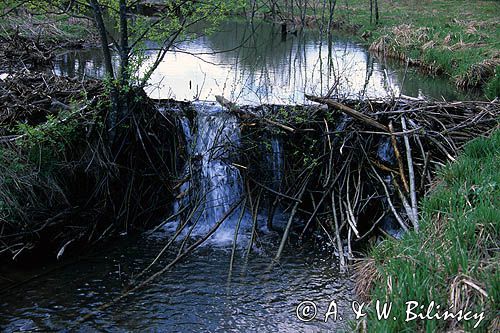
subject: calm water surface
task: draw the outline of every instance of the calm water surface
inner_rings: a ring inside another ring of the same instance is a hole
[[[334,87],[333,91],[336,96],[354,98],[396,96],[402,94],[416,97],[421,96],[448,100],[465,99],[469,97],[460,92],[445,78],[425,76],[414,69],[405,70],[404,66],[392,61],[382,59],[370,53],[351,37],[337,35],[329,39],[315,31],[306,31],[282,37],[279,26],[263,23],[250,24],[235,21],[224,23],[219,32],[177,45],[176,51],[168,54],[149,82],[148,93],[155,98],[175,98],[179,100],[214,100],[214,95],[223,95],[230,100],[242,104],[276,103],[281,104],[296,103],[301,104],[306,102],[304,93],[322,95]],[[101,77],[105,71],[100,58],[100,50],[94,49],[67,53],[58,58],[54,68],[54,72],[71,76],[82,75]],[[150,51],[152,58],[157,54]]]

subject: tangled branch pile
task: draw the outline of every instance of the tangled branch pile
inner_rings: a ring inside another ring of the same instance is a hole
[[[170,177],[176,166],[176,148],[177,142],[175,126],[169,115],[161,114],[142,91],[130,91],[129,110],[117,128],[115,142],[109,141],[106,119],[110,105],[101,82],[89,80],[81,81],[39,73],[35,74],[23,73],[9,76],[0,82],[0,260],[36,259],[37,255],[59,257],[66,251],[81,249],[111,235],[143,228],[151,221],[167,211],[170,200]]]
[[[101,83],[95,80],[88,80],[81,81],[75,78],[60,77],[46,73],[25,71],[15,74],[6,75],[0,82],[0,135],[7,135],[3,132],[7,129],[9,125],[18,122],[31,125],[37,125],[45,121],[48,115],[55,115],[60,109],[69,110],[72,103],[78,100],[84,100],[88,97],[97,96],[103,93],[103,88]]]
[[[306,96],[310,100],[327,106],[329,108],[312,106],[288,108],[285,117],[278,116],[283,107],[263,106],[267,111],[258,116],[255,110],[240,108],[241,121],[245,127],[258,123],[267,126],[266,130],[280,136],[285,143],[285,177],[282,188],[282,193],[270,192],[268,185],[264,188],[273,196],[293,214],[300,214],[305,223],[295,230],[301,237],[315,229],[324,231],[336,246],[343,264],[354,256],[355,246],[378,231],[393,237],[399,237],[403,232],[413,228],[418,230],[419,224],[418,200],[427,192],[432,185],[434,170],[455,158],[456,154],[467,141],[480,135],[486,135],[499,126],[500,102],[434,102],[410,99],[366,101],[345,101],[341,104],[337,100]],[[254,165],[253,154],[248,154],[245,165]],[[262,182],[253,182],[260,187]],[[251,169],[248,176],[252,177]]]
[[[18,34],[17,36],[0,36],[0,69],[3,71],[11,71],[14,69],[19,69],[23,68],[25,69],[38,68],[49,65],[53,57],[53,52],[43,43],[33,40],[31,40]]]

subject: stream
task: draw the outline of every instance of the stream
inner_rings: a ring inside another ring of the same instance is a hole
[[[75,264],[56,271],[19,288],[7,297],[3,295],[0,302],[0,326],[4,332],[23,331],[57,331],[71,328],[80,332],[104,331],[109,332],[133,331],[138,332],[280,332],[314,332],[320,329],[337,329],[347,322],[339,321],[303,323],[296,318],[295,309],[300,302],[310,299],[318,302],[318,310],[325,313],[331,300],[335,300],[339,305],[339,310],[348,315],[353,286],[351,281],[338,272],[336,260],[328,249],[306,248],[285,252],[280,265],[268,271],[277,243],[267,256],[264,250],[259,253],[253,253],[246,261],[239,252],[232,274],[229,278],[229,264],[230,252],[225,248],[208,245],[145,288],[95,316],[83,324],[77,324],[76,320],[119,295],[128,278],[147,266],[164,245],[166,241],[161,237],[145,236],[135,240],[124,241],[101,253],[84,259]]]
[[[237,332],[308,332],[348,330],[348,319],[352,317],[351,301],[355,300],[352,277],[339,272],[334,250],[326,240],[317,237],[300,247],[286,246],[279,264],[271,264],[277,250],[281,234],[267,230],[265,223],[266,212],[259,212],[257,222],[260,238],[247,257],[248,234],[251,227],[251,215],[238,208],[197,252],[137,292],[81,323],[76,321],[119,295],[126,284],[152,262],[181,224],[181,220],[170,221],[158,231],[111,244],[103,250],[40,277],[2,294],[0,301],[0,327],[2,331],[56,331],[68,329],[84,332],[100,331]],[[308,31],[294,35],[281,36],[280,27],[262,23],[254,25],[234,21],[223,23],[220,32],[177,45],[178,49],[167,56],[150,81],[147,91],[151,97],[204,101],[195,103],[196,116],[193,124],[184,119],[182,124],[190,155],[198,163],[186,166],[185,172],[197,175],[192,180],[183,184],[181,190],[187,194],[174,203],[173,212],[180,212],[183,206],[192,204],[196,195],[203,193],[201,203],[194,212],[192,221],[178,239],[206,234],[243,193],[243,183],[237,168],[231,162],[231,155],[237,153],[239,134],[237,120],[212,102],[217,94],[240,104],[285,103],[306,103],[304,93],[322,95],[335,85],[335,96],[350,98],[381,97],[403,95],[451,99],[467,98],[443,78],[432,78],[371,54],[357,42],[346,36],[335,36],[330,42],[317,32]],[[103,69],[98,49],[65,52],[55,61],[54,72],[60,75],[102,77]],[[278,190],[283,171],[283,149],[279,140],[272,139],[272,152],[266,162],[274,172],[272,184]],[[310,322],[299,321],[296,312],[297,306],[306,299],[317,303],[318,316]],[[234,264],[230,271],[230,259],[235,227],[242,216]],[[324,321],[328,306],[334,300],[338,305],[341,318]],[[287,214],[277,209],[275,220],[278,228],[286,223]],[[158,268],[166,265],[177,253],[169,252],[159,261]]]

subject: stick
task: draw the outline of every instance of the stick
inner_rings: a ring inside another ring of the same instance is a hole
[[[408,194],[409,188],[408,183],[405,176],[403,164],[399,150],[397,145],[397,141],[393,133],[394,133],[392,122],[392,121],[389,124],[389,129],[391,133],[391,141],[395,154],[396,158],[398,162],[399,172],[400,177],[404,186],[405,190]]]
[[[263,191],[260,191],[255,205],[253,208],[252,215],[252,228],[251,235],[247,249],[247,253],[246,254],[247,258],[249,257],[254,239],[256,231],[257,221],[257,216],[260,204],[260,200],[262,192]]]
[[[241,203],[243,201],[243,197],[229,209],[224,215],[212,228],[209,232],[200,239],[191,245],[187,250],[177,257],[162,269],[154,274],[144,281],[132,288],[126,291],[111,301],[101,306],[95,311],[89,313],[79,319],[76,323],[80,324],[88,320],[99,312],[104,310],[115,304],[121,300],[125,298],[132,293],[140,289],[153,281],[158,277],[170,269],[187,255],[208,239],[220,226],[232,213]]]
[[[333,191],[331,196],[332,202],[332,213],[334,218],[335,232],[336,239],[338,252],[339,252],[340,265],[341,271],[346,271],[347,267],[343,250],[342,241],[341,242],[340,232],[337,214],[336,215],[336,211],[335,196]]]
[[[382,130],[386,132],[390,132],[389,131],[388,127],[380,123],[374,119],[366,115],[347,106],[330,99],[323,98],[305,94],[305,97],[310,100],[314,102],[322,103],[337,109],[351,116],[356,119],[361,121],[367,124]]]
[[[412,209],[413,217],[412,221],[414,225],[414,229],[418,232],[419,228],[418,219],[418,210],[416,193],[415,186],[415,177],[413,165],[412,153],[410,144],[409,139],[405,134],[404,136],[404,143],[405,141],[407,159],[409,176],[410,186],[410,197]],[[401,122],[403,131],[407,131],[405,116],[401,116]]]
[[[287,239],[289,234],[292,222],[297,210],[299,203],[300,202],[296,202],[293,208],[289,218],[282,238],[276,255],[274,259],[274,261],[279,261],[279,260],[281,256]],[[301,199],[304,193],[308,183],[309,178],[308,180],[307,178],[302,187],[298,196],[299,199]]]
[[[392,212],[398,222],[405,232],[409,231],[407,226],[406,226],[404,222],[399,215],[392,202],[389,192],[385,183],[376,170],[372,164],[370,164],[371,167],[374,173],[382,185]]]
[[[269,187],[257,181],[253,178],[250,178],[255,184],[278,196],[294,201],[301,203],[302,202],[300,199],[286,195],[286,194],[276,191]]]
[[[246,209],[246,199],[247,201],[246,197],[243,202],[241,212],[236,226],[235,231],[233,242],[233,245],[231,254],[229,271],[228,276],[228,282],[229,280],[230,282],[232,273],[234,260],[236,250],[236,246],[238,237],[238,234],[241,222]]]

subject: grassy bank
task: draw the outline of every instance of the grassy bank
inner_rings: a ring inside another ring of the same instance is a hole
[[[372,250],[369,260],[364,261],[359,267],[358,285],[360,294],[371,299],[374,304],[376,300],[393,302],[390,320],[377,320],[374,305],[370,307],[367,320],[367,332],[403,332],[460,330],[498,332],[500,323],[498,318],[500,290],[498,241],[500,236],[500,173],[498,169],[500,162],[500,131],[497,130],[490,138],[479,138],[467,144],[458,161],[443,168],[439,173],[439,182],[430,195],[421,203],[422,221],[420,234],[409,232],[402,241],[386,240]],[[441,313],[453,304],[453,310],[466,309],[477,313],[484,311],[484,320],[474,329],[477,320],[464,321],[442,320],[415,320],[406,322],[406,301],[416,301],[427,306],[432,301],[441,306]]]
[[[404,0],[400,1],[388,0],[379,0],[380,21],[378,25],[370,21],[369,1],[351,0],[346,2],[340,1],[336,13],[337,17],[349,23],[360,25],[359,33],[363,35],[373,50],[384,52],[390,56],[400,58],[425,67],[434,72],[446,74],[461,88],[482,88],[490,99],[500,95],[500,25],[498,19],[500,12],[500,3],[496,1],[486,1],[444,0],[426,1]]]
[[[500,24],[498,20],[500,13],[500,1],[437,0],[429,1],[407,0],[378,0],[380,19],[376,25],[375,14],[370,22],[370,2],[366,0],[347,0],[345,1],[336,1],[333,19],[334,27],[356,32],[373,51],[381,52],[390,57],[396,58],[424,68],[430,72],[446,75],[459,87],[465,89],[475,88],[483,90],[489,99],[500,95]],[[277,1],[275,20],[293,17],[294,24],[299,24],[303,18],[305,26],[321,26],[321,18],[328,20],[328,1],[315,0],[297,3],[301,6],[291,6],[289,1]],[[265,5],[259,9],[264,12],[272,10]]]
[[[92,21],[86,19],[70,17],[69,15],[51,15],[47,14],[43,15],[40,14],[36,15],[31,14],[26,10],[22,8],[0,17],[0,38],[8,40],[15,36],[47,44],[49,46],[57,46],[63,48],[94,46],[98,44],[97,34]]]

